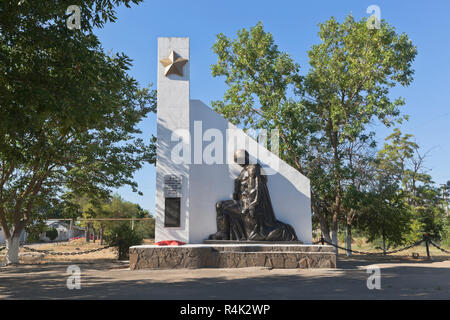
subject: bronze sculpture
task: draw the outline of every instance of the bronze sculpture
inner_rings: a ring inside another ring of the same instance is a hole
[[[294,229],[289,225],[281,222],[276,219],[272,206],[267,186],[267,177],[261,174],[261,166],[258,164],[249,164],[249,153],[245,150],[238,150],[234,155],[234,161],[243,167],[242,171],[235,181],[235,189],[233,195],[233,200],[226,200],[217,202],[216,206],[217,218],[217,233],[210,235],[209,240],[274,241],[296,241],[297,237]]]

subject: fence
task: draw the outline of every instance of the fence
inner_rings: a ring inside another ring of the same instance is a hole
[[[441,251],[445,253],[450,254],[450,252],[440,247],[431,240],[427,234],[423,234],[423,239],[402,248],[390,251],[374,252],[369,252],[354,250],[342,247],[325,240],[323,236],[319,241],[313,243],[315,244],[319,244],[325,245],[325,243],[334,247],[338,249],[344,250],[344,251],[353,253],[369,255],[387,255],[396,253],[407,250],[414,247],[418,246],[425,242],[427,255],[427,259],[431,260],[431,256],[429,248],[430,244],[432,245]]]
[[[425,234],[422,240],[420,240],[412,244],[399,249],[389,251],[375,252],[369,252],[349,249],[334,244],[326,240],[322,236],[319,241],[313,243],[325,245],[325,243],[334,247],[345,251],[359,254],[372,255],[387,255],[397,253],[409,249],[413,247],[418,246],[424,242],[426,243],[427,258],[431,259],[429,248],[430,244],[446,254],[450,254],[450,251],[442,248],[436,244]],[[67,255],[80,255],[87,254],[104,250],[113,247],[110,245],[103,247],[80,252],[79,251],[73,252],[56,252],[48,250],[40,250],[29,247],[22,244],[21,247],[28,251],[40,253],[43,253],[47,255]],[[0,247],[0,252],[6,249],[6,247]]]
[[[61,256],[66,255],[64,256],[75,255],[79,255],[88,254],[105,250],[112,247],[111,245],[99,248],[87,250],[86,251],[66,252],[56,252],[49,250],[41,250],[29,247],[22,244],[20,247],[21,247],[27,251],[46,254],[47,255],[57,255]],[[0,247],[0,252],[6,249],[5,245],[4,247]]]

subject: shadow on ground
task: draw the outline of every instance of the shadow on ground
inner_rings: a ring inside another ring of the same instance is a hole
[[[436,258],[432,261],[411,261],[400,258],[391,259],[369,258],[361,256],[338,258],[338,269],[316,269],[312,270],[252,268],[236,269],[157,270],[148,270],[130,271],[119,263],[79,264],[82,272],[80,290],[68,290],[65,283],[70,275],[65,272],[69,264],[25,265],[0,268],[0,299],[427,299],[450,299],[450,260]],[[381,290],[368,290],[366,281],[370,275],[366,270],[371,264],[381,267]]]

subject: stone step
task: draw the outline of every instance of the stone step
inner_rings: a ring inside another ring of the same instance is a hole
[[[227,245],[221,246],[215,245],[211,246],[212,249],[221,252],[330,252],[334,253],[335,251],[332,246],[310,245],[270,245],[266,244],[262,245],[258,245]]]
[[[248,245],[260,244],[269,245],[277,245],[281,244],[286,245],[301,245],[305,244],[301,241],[259,241],[241,240],[243,241],[235,240],[205,240],[204,239],[203,244],[216,245],[222,245],[226,244],[239,245],[243,244]]]
[[[291,268],[336,268],[336,256],[332,247],[327,246],[309,245],[267,245],[262,245],[195,245],[173,246],[136,246],[130,248],[130,269],[134,270],[139,269],[163,269],[186,268],[229,268],[252,267]]]
[[[293,251],[275,252],[271,251],[251,252],[241,252],[221,251],[217,257],[218,261],[214,263],[222,268],[262,267],[277,268],[284,268],[288,269],[295,268],[335,268],[336,266],[335,254],[330,252],[305,252]]]

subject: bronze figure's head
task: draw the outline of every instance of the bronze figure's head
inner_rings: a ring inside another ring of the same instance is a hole
[[[234,162],[240,165],[241,166],[245,166],[249,164],[249,153],[244,149],[238,149],[234,154]]]

